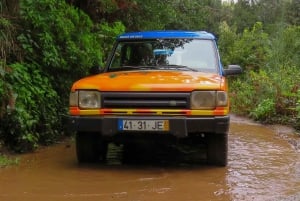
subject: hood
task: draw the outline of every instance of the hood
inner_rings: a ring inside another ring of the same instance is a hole
[[[102,91],[191,91],[199,89],[204,90],[212,90],[223,89],[225,86],[225,78],[217,74],[205,73],[201,72],[179,71],[124,71],[120,72],[109,72],[87,77],[80,80],[74,83],[72,90],[79,89],[96,89]]]

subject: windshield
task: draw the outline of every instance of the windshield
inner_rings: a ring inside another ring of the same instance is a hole
[[[108,71],[138,69],[173,69],[205,72],[218,73],[218,59],[214,42],[211,40],[189,39],[157,39],[155,40],[147,40],[119,42],[116,48],[109,67]]]

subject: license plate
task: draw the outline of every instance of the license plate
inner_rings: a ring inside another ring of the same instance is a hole
[[[169,131],[169,121],[167,120],[131,120],[119,119],[118,122],[118,130],[123,131]]]

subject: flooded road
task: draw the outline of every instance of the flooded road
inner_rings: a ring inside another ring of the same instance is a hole
[[[123,148],[110,145],[107,164],[85,165],[77,165],[73,140],[55,146],[42,149],[35,153],[21,156],[20,165],[7,168],[0,169],[0,201],[7,201],[70,201],[93,201],[97,200],[108,201],[191,201],[238,201],[242,200],[257,201],[276,200],[295,201],[300,200],[300,153],[295,144],[290,143],[283,136],[291,136],[291,131],[283,130],[283,135],[276,134],[273,129],[234,117],[231,121],[229,136],[229,155],[227,168],[207,166],[200,156],[190,157],[193,153],[188,153],[183,150],[175,151],[165,147],[156,149],[160,151],[138,149],[125,158]]]

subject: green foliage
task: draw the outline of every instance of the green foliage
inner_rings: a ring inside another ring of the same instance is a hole
[[[270,45],[270,46],[266,55],[267,57],[267,66],[271,69],[276,69],[277,70],[283,65],[286,67],[297,65],[300,63],[300,39],[299,41],[300,35],[300,26],[288,26],[288,27],[278,23],[277,28],[277,32],[272,34]]]
[[[269,49],[267,53],[266,66],[272,80],[274,80],[274,86],[277,90],[276,99],[276,114],[284,116],[289,116],[292,120],[296,117],[296,112],[295,110],[298,97],[297,91],[300,87],[299,81],[300,79],[299,63],[300,61],[300,26],[281,26],[276,34],[273,34]]]
[[[111,23],[117,19],[121,21],[126,27],[126,31],[154,30],[169,29],[176,29],[203,30],[203,29],[216,32],[219,24],[215,22],[221,20],[223,13],[221,7],[221,0],[215,0],[195,1],[191,0],[187,1],[182,1],[164,0],[166,1],[156,0],[147,1],[141,0],[137,0],[133,1],[129,0],[120,1],[94,0],[93,4],[99,12],[95,15],[95,10],[91,9],[85,9],[94,19],[96,21],[106,21]]]
[[[297,108],[297,102],[299,102],[299,95],[297,91],[300,87],[298,81],[300,77],[299,70],[295,67],[283,67],[276,71],[262,70],[258,72],[251,71],[247,73],[246,77],[235,80],[230,84],[231,92],[232,112],[238,113],[250,116],[257,120],[262,121],[274,122],[275,121],[280,122],[285,121],[286,117],[290,117],[292,122],[297,115],[299,110],[299,105]],[[290,123],[289,121],[284,123]]]
[[[270,74],[264,70],[260,70],[259,72],[252,71],[248,73],[250,83],[253,87],[254,89],[254,93],[255,101],[252,102],[254,106],[255,106],[263,101],[267,99],[274,99],[277,92],[277,88],[273,86],[275,86],[274,80],[270,78]]]
[[[217,32],[219,24],[215,22],[219,22],[222,16],[221,1],[216,0],[210,1],[212,0],[204,0],[200,1],[173,1],[168,4],[162,3],[161,4],[167,5],[170,11],[165,14],[167,14],[166,18],[170,21],[168,25],[167,22],[164,27],[168,29],[176,29],[199,30],[206,30],[212,32]],[[161,6],[157,10],[158,14],[160,12]],[[166,20],[162,21],[166,22]]]
[[[97,34],[92,31],[94,27],[92,22],[86,14],[69,6],[63,1],[49,0],[45,0],[37,2],[33,0],[23,0],[21,4],[21,16],[23,20],[23,27],[25,28],[25,32],[18,37],[25,51],[27,52],[26,59],[40,64],[44,71],[52,76],[54,72],[60,73],[60,78],[59,82],[65,80],[65,76],[76,79],[87,73],[87,69],[95,62],[102,64],[102,56],[100,43],[95,41],[97,41]],[[57,82],[57,80],[53,80],[53,82]]]
[[[256,120],[264,121],[268,121],[274,117],[275,113],[275,103],[273,99],[266,99],[262,101],[261,101],[254,109],[251,113],[250,111],[250,116],[254,118]]]
[[[104,58],[108,58],[110,52],[112,48],[116,38],[116,36],[120,34],[121,33],[125,32],[125,28],[123,24],[120,22],[115,22],[111,24],[110,24],[103,22],[104,23],[94,25],[97,28],[95,28],[99,34],[97,34],[97,41],[100,41],[100,44],[102,49],[104,53]]]
[[[263,102],[268,99],[274,100],[275,95],[276,91],[275,90],[273,81],[269,78],[267,73],[261,69],[258,73],[253,71],[248,72],[246,77],[242,79],[238,79],[231,83],[231,90],[232,110],[237,113],[245,115],[253,115],[252,113],[257,110],[261,113],[261,108],[256,108]],[[263,115],[258,115],[258,117],[263,117]],[[262,105],[263,107],[266,105]]]
[[[244,115],[248,115],[252,109],[253,105],[254,100],[255,102],[254,91],[254,87],[243,79],[236,79],[236,80],[230,83],[230,93],[231,111],[234,113]]]
[[[266,25],[270,25],[275,24],[283,20],[284,13],[286,12],[285,4],[287,1],[286,2],[281,0],[259,0],[254,7],[257,18]]]
[[[19,159],[17,158],[11,158],[7,156],[1,155],[0,153],[0,168],[3,167],[9,166],[12,165],[17,165],[19,163]]]
[[[221,23],[219,27],[219,38],[218,42],[219,50],[221,55],[222,63],[226,66],[230,64],[233,64],[234,61],[232,61],[231,55],[234,50],[234,47],[235,41],[239,40],[239,36],[236,34],[236,30],[228,25],[225,21]]]
[[[21,15],[23,20],[23,25],[26,31],[18,37],[26,53],[26,58],[28,62],[36,63],[41,67],[43,72],[49,77],[53,87],[64,98],[68,97],[69,89],[73,81],[78,79],[86,75],[90,67],[94,65],[103,65],[103,49],[108,43],[111,48],[111,39],[125,30],[122,24],[116,22],[112,25],[105,23],[96,26],[85,13],[70,6],[63,1],[49,0],[45,0],[37,2],[33,0],[23,0],[21,6]]]
[[[234,63],[236,63],[242,66],[244,70],[249,71],[253,71],[251,70],[258,71],[264,64],[266,55],[267,47],[266,45],[269,43],[268,34],[263,31],[263,27],[262,23],[259,22],[255,24],[251,30],[245,29],[242,35],[235,40],[233,44],[233,46],[230,52],[228,52],[228,60]]]
[[[286,5],[287,7],[285,15],[286,18],[288,23],[292,25],[298,25],[299,27],[300,23],[300,15],[299,17],[300,9],[300,1],[298,0],[292,0]]]
[[[256,13],[257,8],[255,4],[251,4],[251,1],[247,0],[238,0],[234,7],[232,14],[232,21],[229,21],[231,26],[235,25],[238,29],[238,32],[241,33],[246,29],[250,29],[259,19]]]
[[[165,24],[167,24],[172,20],[169,16],[176,16],[173,8],[174,4],[172,0],[166,0],[165,2],[158,0],[146,1],[138,0],[133,3],[129,5],[128,9],[124,8],[120,18],[125,25],[127,31],[152,30],[150,29],[163,29]],[[164,12],[161,11],[163,7]]]
[[[297,92],[297,101],[296,106],[297,118],[299,118],[300,120],[300,88]]]
[[[220,0],[158,1],[127,0],[121,1],[100,0],[90,1],[72,1],[75,5],[71,6],[64,1],[50,0],[20,0],[20,5],[15,5],[15,1],[0,2],[0,37],[0,138],[13,149],[20,152],[31,150],[41,144],[51,143],[62,135],[61,131],[62,127],[61,116],[67,113],[68,96],[71,85],[74,81],[86,75],[90,67],[96,65],[103,66],[104,60],[108,55],[116,36],[126,30],[130,31],[156,29],[181,29],[204,30],[215,32],[219,37],[219,46],[223,64],[240,64],[244,70],[244,75],[234,78],[230,78],[231,98],[232,111],[239,114],[249,115],[258,120],[269,121],[287,117],[291,121],[295,121],[300,128],[300,73],[299,69],[300,53],[299,0],[283,1],[263,0],[259,1],[239,0],[237,4],[222,4]],[[13,13],[8,10],[8,5],[13,9]]]
[[[290,26],[285,29],[281,28],[277,33],[273,33],[271,38],[260,28],[254,27],[252,31],[245,30],[239,38],[228,30],[223,28],[221,44],[226,44],[226,42],[235,40],[232,46],[227,47],[225,52],[223,47],[221,50],[226,62],[231,61],[238,61],[234,63],[242,64],[245,70],[244,76],[236,80],[231,80],[232,102],[232,108],[233,112],[245,114],[261,121],[273,121],[289,123],[293,123],[294,119],[297,115],[297,103],[299,99],[297,91],[300,87],[299,82],[300,78],[299,63],[300,56],[299,41],[300,27]],[[291,119],[287,122],[288,117]],[[223,38],[225,38],[225,43]]]
[[[0,131],[0,138],[12,149],[19,152],[29,151],[34,149],[40,144],[48,144],[62,136],[62,117],[67,111],[68,96],[71,85],[74,81],[86,75],[91,65],[103,65],[103,50],[107,50],[111,48],[113,39],[125,29],[121,23],[116,22],[112,24],[104,23],[95,25],[85,13],[67,4],[63,1],[49,0],[38,1],[30,0],[22,0],[20,3],[20,27],[22,28],[17,38],[23,52],[23,58],[13,62],[9,60],[1,60],[0,77],[0,86],[1,108],[0,122],[1,126]],[[17,39],[11,37],[13,40],[1,40],[1,48],[6,50],[5,58],[9,58],[11,44],[15,44],[9,42]],[[8,27],[10,24],[8,20],[0,18],[0,26]],[[8,39],[7,36],[12,36],[9,31],[4,33],[2,28],[0,38]],[[9,104],[13,101],[15,104]]]
[[[298,90],[297,95],[297,101],[295,110],[296,110],[297,115],[295,119],[295,126],[299,131],[300,129],[300,90]]]
[[[11,73],[7,74],[6,81],[13,84],[12,92],[15,99],[15,108],[8,108],[1,121],[1,127],[0,136],[9,147],[14,150],[19,152],[32,150],[37,147],[39,143],[47,144],[55,139],[59,134],[58,130],[60,124],[57,112],[57,107],[61,104],[57,93],[53,90],[49,80],[45,77],[43,77],[41,71],[38,70],[27,64],[18,64],[18,63],[11,66],[13,70]]]
[[[276,97],[276,112],[278,115],[282,115],[289,116],[293,119],[296,115],[295,110],[297,102],[298,96],[297,91],[300,87],[299,81],[298,81],[300,78],[300,74],[299,70],[297,66],[291,66],[287,65],[289,66],[282,66],[276,71],[270,73],[270,78],[273,80],[274,84],[274,89],[275,87],[277,92]]]
[[[15,32],[15,28],[11,21],[5,18],[0,16],[0,118],[5,113],[6,105],[9,103],[10,99],[10,92],[12,88],[12,83],[7,82],[6,78],[8,73],[12,70],[11,69],[7,64],[9,62],[19,57],[19,53],[18,47],[15,43],[14,38]]]

